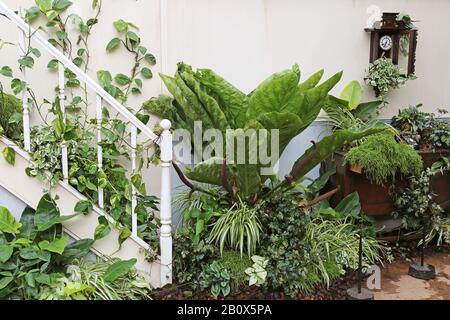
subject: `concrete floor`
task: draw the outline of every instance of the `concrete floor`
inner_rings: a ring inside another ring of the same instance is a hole
[[[426,257],[426,262],[435,266],[436,272],[436,278],[432,280],[427,281],[416,279],[408,275],[409,263],[405,262],[395,262],[382,269],[381,276],[381,289],[374,291],[375,300],[450,300],[450,259],[448,253],[439,253]]]

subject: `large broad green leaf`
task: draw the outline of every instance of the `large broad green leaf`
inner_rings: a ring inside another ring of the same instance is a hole
[[[304,93],[304,98],[301,105],[297,109],[295,113],[300,117],[303,122],[304,128],[308,127],[317,117],[320,112],[321,108],[325,105],[328,93],[339,81],[342,76],[342,71],[334,75],[320,85],[309,90]]]
[[[20,252],[20,257],[26,260],[39,260],[48,262],[51,258],[51,256],[50,252],[47,252],[41,249],[36,245],[32,245],[21,249]]]
[[[320,191],[326,184],[331,176],[333,176],[336,172],[336,165],[333,161],[333,163],[331,166],[326,172],[322,173],[321,174],[318,178],[311,183],[308,187],[309,188],[311,193],[316,193]]]
[[[355,80],[353,80],[346,85],[341,93],[340,98],[341,99],[347,101],[349,110],[352,110],[358,106],[361,100],[363,90],[359,82]]]
[[[316,152],[314,156],[298,173],[298,179],[304,176],[318,164],[329,156],[334,152],[340,149],[345,145],[369,135],[381,132],[387,129],[387,125],[379,120],[368,123],[365,127],[361,128],[348,130],[337,130],[331,135],[324,138],[315,145],[315,147],[310,147],[295,163],[293,167],[294,168],[312,152]]]
[[[228,128],[230,128],[225,115],[221,109],[217,101],[200,88],[200,83],[195,79],[190,67],[186,66],[182,72],[180,72],[180,75],[187,85],[196,95],[204,109],[207,113],[212,123],[214,128],[224,131]]]
[[[298,89],[298,84],[300,76],[300,71],[298,65],[294,65],[292,68],[272,75],[258,86],[253,92],[249,100],[249,106],[247,112],[247,119],[255,118],[264,113],[273,112],[280,112],[284,110],[295,93]]]
[[[176,85],[183,99],[180,100],[176,98],[177,102],[181,105],[185,113],[188,117],[194,121],[202,121],[205,128],[213,128],[213,124],[210,117],[200,102],[197,96],[188,86],[183,79],[178,71],[177,71],[175,75],[175,79]]]
[[[38,231],[43,231],[47,230],[53,226],[71,219],[80,213],[66,216],[60,216],[60,213],[55,201],[54,201],[49,193],[46,193],[41,199],[38,204],[34,218],[34,224]]]
[[[236,88],[231,84],[211,70],[209,69],[198,69],[195,76],[198,80],[220,99],[221,105],[225,114],[231,114],[237,127],[244,127],[246,120],[246,114],[248,106],[248,99],[247,95]]]
[[[20,232],[19,229],[21,227],[21,223],[17,222],[13,216],[8,209],[2,206],[0,206],[0,231],[6,233],[13,234],[17,234]]]
[[[200,106],[198,100],[189,88],[184,83],[177,73],[177,77],[175,78],[162,74],[160,76],[170,93],[171,93],[182,109],[185,115],[194,121],[198,120],[203,122],[205,126],[206,125],[210,124],[210,120],[208,116]],[[179,87],[179,83],[183,85],[184,91]],[[186,95],[186,91],[190,91],[188,95]]]
[[[343,217],[351,216],[352,217],[357,217],[360,215],[361,211],[361,206],[359,196],[359,194],[355,191],[347,196],[335,207],[335,211],[340,213]]]
[[[42,231],[47,229],[53,225],[49,225],[48,228],[46,227],[49,223],[51,221],[59,217],[60,213],[56,203],[49,193],[45,193],[40,200],[38,204],[34,218],[34,223],[38,230]]]
[[[68,262],[72,261],[74,259],[79,259],[84,257],[89,251],[91,247],[95,241],[91,239],[81,239],[83,240],[78,240],[71,243],[66,246],[64,252],[62,253],[62,257],[63,261]]]
[[[94,239],[97,240],[98,240],[105,237],[110,233],[111,229],[109,225],[108,220],[103,216],[99,216],[98,221],[99,224],[98,225],[95,230],[94,235]]]
[[[22,213],[20,220],[20,222],[22,225],[20,228],[20,232],[18,236],[16,237],[32,240],[36,237],[37,231],[37,230],[34,224],[34,220],[35,210],[30,207],[26,207]]]
[[[247,164],[248,165],[243,164],[243,165],[238,164],[235,165],[237,181],[236,180],[236,185],[238,189],[238,193],[245,199],[246,199],[257,193],[261,190],[262,186],[262,181],[259,170],[259,166],[255,165]]]
[[[0,290],[4,289],[9,283],[13,281],[14,278],[12,273],[10,272],[0,272]]]
[[[366,119],[374,113],[382,103],[382,101],[376,100],[374,101],[359,104],[352,112],[355,117],[362,119]]]
[[[4,263],[9,260],[13,252],[13,246],[8,244],[1,244],[0,247],[0,262],[3,263]]]
[[[42,241],[39,243],[39,247],[43,250],[59,254],[61,255],[64,251],[69,239],[69,237],[68,236],[64,236],[51,242],[49,242],[46,240]]]
[[[133,268],[137,261],[138,260],[134,258],[129,260],[118,261],[109,266],[104,275],[103,274],[103,278],[107,283],[111,283],[113,282],[123,275],[127,273]]]
[[[306,80],[299,85],[300,92],[304,92],[315,87],[319,82],[323,76],[324,70],[322,69],[312,75]]]
[[[273,129],[279,129],[279,152],[278,156],[281,155],[284,150],[291,140],[300,133],[301,128],[303,127],[301,119],[296,115],[292,113],[288,112],[271,112],[260,115],[257,120],[265,129],[269,131]],[[268,143],[270,146],[270,139]]]
[[[222,158],[213,157],[202,162],[195,165],[193,169],[189,168],[185,169],[185,173],[188,178],[198,182],[216,185],[222,185],[221,178],[221,171],[223,160]],[[230,171],[227,171],[228,176]]]

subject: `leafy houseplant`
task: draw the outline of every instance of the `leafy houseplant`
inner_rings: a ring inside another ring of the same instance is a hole
[[[342,275],[347,267],[354,267],[358,259],[358,247],[357,243],[359,229],[355,227],[358,222],[361,210],[357,193],[350,195],[345,199],[334,209],[330,207],[326,200],[310,208],[306,208],[298,206],[298,194],[292,191],[281,194],[277,194],[267,200],[267,204],[261,213],[261,221],[264,227],[264,231],[261,235],[261,244],[258,250],[258,255],[263,256],[269,260],[266,267],[267,275],[266,282],[262,287],[282,290],[287,294],[293,297],[300,292],[305,293],[310,292],[319,285],[327,285],[333,279]],[[363,249],[363,258],[366,263],[371,263],[382,260],[386,252],[380,244],[374,239],[374,231],[367,234]]]
[[[405,140],[422,150],[425,149],[450,149],[450,122],[435,116],[434,114],[421,111],[422,103],[415,106],[410,105],[404,109],[400,110],[398,114],[392,118],[392,125],[400,131]],[[443,115],[447,113],[447,111],[443,109],[438,109],[439,115]]]
[[[405,13],[406,12],[402,12],[398,14],[396,18],[396,21],[402,22],[403,26],[408,29],[412,29],[415,28],[413,22],[417,22],[416,20],[412,20],[412,19],[409,14]]]
[[[220,217],[218,219],[214,224],[209,236],[209,240],[219,246],[221,254],[226,244],[233,249],[238,249],[242,256],[245,246],[250,257],[255,252],[260,236],[260,232],[262,228],[257,215],[257,210],[254,208],[250,208],[241,201],[241,202],[238,206],[234,205]]]
[[[398,175],[408,176],[417,174],[421,171],[423,166],[421,157],[413,148],[406,144],[396,142],[395,137],[390,134],[379,134],[368,137],[361,145],[352,148],[344,155],[344,163],[351,166],[356,165],[361,166],[364,173],[372,182],[381,185],[389,181],[394,181]]]
[[[210,288],[212,293],[216,298],[220,295],[226,296],[231,292],[230,282],[231,278],[228,270],[223,267],[218,261],[214,261],[201,273],[200,278],[199,284],[200,288],[205,289]]]
[[[249,286],[255,285],[259,287],[265,283],[267,275],[267,271],[265,269],[269,261],[263,257],[257,256],[256,255],[251,257],[252,261],[254,262],[252,266],[246,269],[245,272],[249,277]]]
[[[369,67],[368,73],[365,79],[366,84],[374,88],[377,97],[386,102],[386,97],[388,93],[391,89],[397,89],[405,85],[408,80],[412,80],[416,79],[416,75],[404,75],[402,70],[398,66],[393,63],[391,59],[383,56],[372,63]]]
[[[263,82],[250,94],[246,95],[209,69],[200,69],[194,72],[191,67],[180,62],[175,76],[160,75],[175,99],[171,105],[167,105],[167,97],[161,97],[165,103],[157,103],[153,101],[146,103],[147,111],[159,115],[163,114],[174,121],[175,126],[194,132],[193,121],[202,121],[204,127],[220,129],[223,133],[227,129],[241,129],[245,131],[249,129],[279,129],[279,156],[293,138],[302,132],[315,120],[326,101],[328,93],[341,77],[341,73],[336,74],[321,84],[317,85],[323,74],[322,70],[314,74],[299,85],[300,71],[297,65],[290,69],[274,74]],[[198,182],[221,186],[228,193],[228,197],[233,202],[238,196],[246,202],[255,203],[265,196],[262,191],[265,183],[272,175],[261,174],[262,163],[252,164],[228,164],[221,158],[214,157],[197,164],[186,172],[186,178],[180,170],[176,171],[182,176],[182,180],[196,191],[196,187],[185,178]],[[316,143],[299,158],[287,179],[276,184],[275,188],[285,188],[305,175],[331,153],[352,141],[383,130],[387,127],[379,122],[358,129],[338,130],[331,135]],[[245,155],[249,154],[246,144]]]
[[[400,217],[403,223],[403,227],[410,232],[415,232],[421,229],[424,216],[426,216],[429,224],[428,233],[425,239],[427,243],[437,238],[437,244],[440,245],[444,242],[449,244],[450,240],[450,219],[448,215],[440,205],[436,203],[434,199],[436,195],[430,182],[434,175],[450,170],[450,160],[446,158],[442,158],[441,160],[436,162],[429,168],[427,168],[418,174],[409,178],[409,183],[407,187],[396,192],[394,196],[395,202],[395,210],[393,213],[394,217]]]
[[[376,100],[368,102],[361,102],[363,91],[362,87],[358,81],[351,81],[346,85],[338,98],[330,94],[323,108],[326,113],[325,119],[332,127],[333,131],[341,129],[352,129],[364,127],[368,121],[372,120],[378,113],[382,102],[381,100]],[[354,141],[353,144],[357,144],[363,140],[362,138],[361,141]]]
[[[154,215],[158,201],[156,197],[148,195],[141,174],[145,162],[154,161],[153,157],[144,158],[142,144],[136,147],[138,167],[128,175],[129,168],[123,164],[130,156],[129,144],[130,132],[126,130],[128,123],[109,113],[108,109],[103,108],[101,124],[103,159],[103,168],[98,168],[97,149],[93,133],[97,125],[97,119],[90,119],[88,109],[91,104],[86,85],[81,83],[72,71],[65,69],[65,115],[61,109],[61,103],[58,96],[53,99],[45,99],[40,103],[32,89],[28,86],[29,105],[37,111],[41,119],[42,125],[31,128],[32,144],[31,156],[33,163],[26,171],[28,175],[49,181],[52,187],[62,178],[61,157],[62,144],[68,148],[69,166],[69,183],[89,199],[90,203],[82,206],[91,208],[98,200],[98,188],[104,189],[105,209],[116,220],[116,226],[120,229],[119,246],[131,235],[131,202],[133,186],[137,192],[138,235],[153,246],[158,253],[159,244],[157,232],[159,221]],[[88,72],[91,54],[89,40],[98,23],[103,4],[101,0],[92,0],[93,17],[85,19],[70,11],[72,1],[50,0],[35,0],[35,5],[26,10],[25,19],[29,24],[36,24],[44,20],[46,24],[39,27],[49,34],[48,41],[85,72]],[[138,26],[120,19],[112,23],[119,34],[107,44],[107,52],[112,52],[122,45],[133,56],[131,75],[118,74],[113,77],[109,71],[101,69],[98,73],[101,85],[116,98],[125,104],[130,94],[139,94],[143,85],[143,79],[149,79],[153,76],[150,67],[156,63],[155,57],[144,47],[143,42],[137,33]],[[0,103],[6,107],[0,110],[0,123],[5,135],[21,146],[22,104],[18,99],[2,92]],[[31,46],[31,35],[27,35],[25,54],[19,61],[20,68],[32,69],[38,59],[42,56],[39,50]],[[24,82],[14,76],[11,66],[3,66],[0,72],[3,76],[11,78],[11,88],[15,95],[19,95],[25,88]],[[110,229],[109,222],[101,219],[94,238],[98,239],[107,235]],[[14,161],[12,150],[7,148],[3,152],[8,162],[13,165]],[[53,59],[46,64],[49,71],[57,71],[59,63]],[[149,121],[149,117],[138,110],[135,114],[145,124]],[[69,24],[73,24],[73,28],[69,28]]]
[[[62,234],[62,223],[79,214],[68,216],[61,216],[55,201],[49,194],[45,194],[41,199],[35,211],[27,207],[22,214],[19,223],[5,207],[0,207],[0,298],[5,299],[100,299],[131,297],[146,297],[150,289],[145,281],[134,273],[129,274],[135,264],[135,260],[127,261],[115,260],[90,263],[82,261],[96,240],[90,239],[83,239],[69,242],[69,237]],[[126,287],[128,292],[123,292]]]

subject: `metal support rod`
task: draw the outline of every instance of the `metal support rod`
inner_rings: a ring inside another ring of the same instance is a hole
[[[360,224],[359,237],[359,253],[358,272],[358,293],[361,293],[362,283],[362,228]]]

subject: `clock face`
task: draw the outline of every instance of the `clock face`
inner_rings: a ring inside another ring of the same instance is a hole
[[[385,35],[380,38],[380,43],[379,41],[380,48],[386,51],[390,49],[391,49],[392,45],[392,38],[390,36],[386,35]]]

